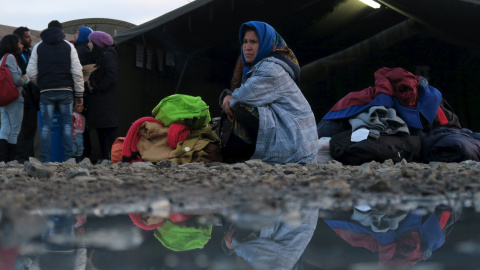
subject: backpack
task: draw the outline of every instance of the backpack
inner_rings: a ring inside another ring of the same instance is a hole
[[[19,92],[17,88],[14,84],[12,77],[9,70],[5,65],[5,63],[6,59],[9,54],[5,54],[3,58],[2,62],[0,66],[0,107],[8,105],[19,97]]]
[[[114,142],[112,145],[111,152],[111,160],[112,164],[123,161],[122,160],[122,153],[125,137],[118,137]]]
[[[209,107],[201,98],[188,95],[178,94],[174,94],[162,99],[158,105],[153,109],[152,113],[155,118],[163,123],[167,127],[174,123],[185,125],[193,129],[200,129],[207,125],[211,120],[209,111]]]

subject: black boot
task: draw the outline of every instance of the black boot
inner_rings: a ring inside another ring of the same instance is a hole
[[[18,144],[8,144],[7,148],[8,150],[7,161],[11,161],[15,160],[17,145]]]
[[[0,139],[0,162],[5,161],[3,162],[7,162],[8,156],[8,144],[7,140],[3,139]]]

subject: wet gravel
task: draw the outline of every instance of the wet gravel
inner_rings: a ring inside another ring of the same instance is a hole
[[[366,204],[392,210],[399,209],[408,210],[421,206],[432,209],[439,204],[460,201],[463,206],[473,207],[480,212],[480,163],[471,161],[456,163],[444,163],[434,162],[427,164],[401,162],[394,165],[390,160],[383,163],[372,162],[357,166],[345,166],[335,161],[325,163],[269,165],[257,160],[235,164],[213,163],[192,163],[178,166],[169,161],[156,163],[120,163],[112,164],[108,161],[93,166],[87,158],[77,164],[73,159],[63,163],[51,163],[43,164],[33,158],[23,165],[16,162],[0,163],[0,209],[22,209],[34,213],[48,214],[55,213],[77,213],[94,214],[98,216],[136,212],[150,212],[156,214],[175,212],[198,214],[215,213],[248,212],[264,217],[271,215],[295,215],[299,209],[312,208],[323,210],[347,210],[356,204]]]

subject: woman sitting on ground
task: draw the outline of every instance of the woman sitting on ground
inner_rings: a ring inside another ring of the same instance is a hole
[[[296,163],[306,163],[313,160],[319,148],[315,117],[310,106],[296,83],[300,74],[299,64],[294,54],[274,28],[264,22],[252,21],[243,24],[240,29],[241,55],[245,67],[241,86],[233,91],[225,89],[222,93],[219,101],[225,113],[222,121],[221,142],[225,162],[237,162],[252,159],[258,159],[271,164]],[[231,127],[230,132],[226,131]]]

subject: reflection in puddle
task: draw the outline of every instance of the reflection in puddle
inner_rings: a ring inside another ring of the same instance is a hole
[[[398,267],[408,267],[412,269],[475,269],[479,262],[480,244],[477,231],[480,224],[480,216],[473,209],[441,205],[431,211],[421,208],[408,211],[376,208],[365,205],[358,205],[349,211],[301,210],[294,216],[280,217],[269,222],[258,216],[259,225],[255,223],[255,216],[247,213],[211,214],[194,215],[178,213],[161,216],[144,213],[110,216],[50,215],[46,216],[30,215],[21,211],[6,210],[2,212],[0,227],[1,244],[0,255],[0,269],[10,270],[15,269],[137,269],[144,270],[167,269],[370,269],[390,269]],[[247,222],[241,222],[244,215]]]
[[[324,219],[328,226],[333,229],[336,234],[345,241],[354,247],[364,248],[378,254],[378,261],[380,266],[392,267],[393,266],[411,266],[428,259],[432,254],[432,252],[440,247],[444,244],[446,235],[450,232],[460,215],[459,211],[457,212],[448,207],[441,206],[437,207],[433,213],[426,212],[424,209],[417,209],[409,212],[401,211],[397,211],[390,214],[373,209],[366,205],[354,207],[353,211],[346,213],[332,213],[326,215]]]

